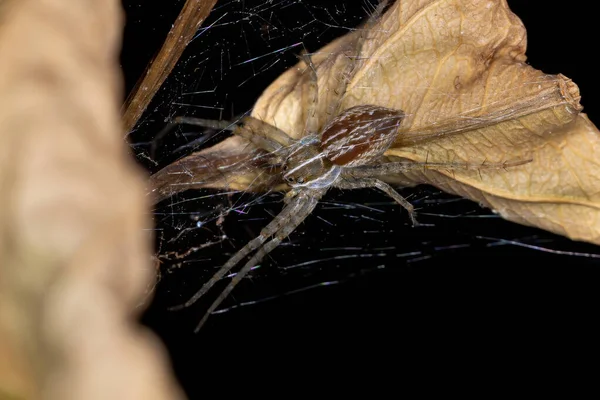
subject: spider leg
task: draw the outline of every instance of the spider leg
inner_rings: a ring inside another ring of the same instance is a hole
[[[221,279],[246,256],[261,246],[267,241],[267,239],[277,232],[287,223],[288,219],[295,214],[302,210],[304,203],[301,197],[296,197],[289,202],[286,206],[267,226],[262,229],[260,234],[254,239],[249,242],[229,259],[211,278],[210,280],[203,285],[201,289],[197,292],[188,300],[185,303],[168,308],[173,311],[180,310],[193,304],[205,294],[215,283]]]
[[[305,63],[310,74],[309,77],[310,79],[308,87],[308,98],[309,103],[307,109],[306,123],[305,130],[305,135],[309,135],[317,133],[318,129],[318,120],[316,116],[316,112],[318,107],[318,78],[316,68],[313,63],[310,55],[306,51],[302,51],[300,57]]]
[[[287,237],[309,216],[316,206],[324,191],[311,195],[300,194],[297,203],[301,205],[300,209],[294,213],[289,213],[285,218],[289,218],[288,224],[281,227],[278,231],[274,233],[274,238],[261,247],[257,251],[232,279],[226,288],[221,293],[208,309],[201,320],[195,328],[195,332],[198,332],[210,316],[216,309],[228,296],[238,283],[259,263]],[[283,215],[284,211],[278,215]]]
[[[483,169],[505,169],[510,167],[514,167],[526,164],[532,161],[531,159],[499,163],[470,163],[448,162],[417,162],[413,161],[384,163],[375,165],[371,165],[359,166],[345,169],[344,174],[354,178],[363,178],[384,176],[392,174],[405,172],[417,169],[439,169],[454,170],[458,169],[473,170],[479,171]]]
[[[237,125],[236,122],[211,120],[191,117],[180,116],[175,118],[164,127],[153,139],[150,150],[150,154],[153,158],[159,141],[168,134],[176,127],[180,125],[188,125],[204,127],[222,131],[222,130],[233,131]]]
[[[282,130],[266,122],[251,116],[247,116],[242,119],[243,125],[251,134],[266,138],[273,143],[277,143],[283,147],[287,147],[293,144],[295,140]]]
[[[408,213],[413,226],[417,226],[420,225],[416,219],[415,214],[414,206],[398,193],[388,184],[376,178],[343,178],[334,184],[335,187],[343,189],[356,189],[373,187],[380,190],[385,193],[405,209]]]
[[[265,122],[251,116],[247,116],[238,121],[233,122],[229,121],[220,121],[191,117],[176,117],[168,127],[169,131],[174,126],[180,124],[184,124],[215,129],[232,131],[236,135],[240,136],[247,140],[259,148],[271,153],[279,153],[283,151],[285,147],[289,146],[293,143],[293,139],[289,137],[286,133],[275,127]],[[163,131],[158,135],[164,136]]]
[[[337,77],[337,81],[333,88],[334,97],[331,102],[332,106],[328,111],[328,119],[323,126],[327,125],[331,119],[339,114],[342,99],[346,91],[347,86],[358,63],[362,50],[364,44],[367,39],[368,33],[378,21],[387,5],[389,0],[381,0],[375,9],[364,24],[357,29],[361,31],[352,47],[349,51],[355,53],[345,55],[349,60]]]

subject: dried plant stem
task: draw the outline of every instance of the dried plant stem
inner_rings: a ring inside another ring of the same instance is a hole
[[[123,108],[123,122],[126,133],[132,130],[158,90],[169,75],[187,46],[216,3],[216,0],[187,0],[182,10],[164,42],[162,47],[155,57],[149,64],[146,70],[127,99]]]

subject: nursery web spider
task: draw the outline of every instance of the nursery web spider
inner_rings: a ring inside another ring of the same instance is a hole
[[[412,205],[380,177],[420,168],[461,169],[504,168],[523,164],[530,161],[496,164],[485,164],[410,162],[382,162],[384,153],[395,141],[398,129],[404,118],[404,112],[375,105],[360,105],[340,111],[341,101],[337,102],[336,108],[319,132],[315,114],[318,98],[317,73],[309,55],[305,53],[301,57],[310,76],[310,98],[314,100],[309,106],[308,119],[303,137],[297,141],[279,129],[254,117],[244,117],[239,124],[223,123],[193,118],[184,118],[185,123],[203,126],[234,126],[233,132],[269,154],[269,162],[280,169],[283,179],[291,189],[284,198],[285,207],[258,235],[237,252],[185,303],[171,308],[175,310],[190,306],[207,293],[212,286],[230,272],[237,264],[254,252],[206,312],[194,331],[199,330],[211,314],[245,276],[299,226],[311,213],[329,188],[351,189],[376,188],[384,192],[407,211],[413,226],[418,225]],[[388,2],[383,0],[362,29],[364,33],[379,17]],[[341,98],[354,65],[350,65],[344,73],[336,92]],[[357,37],[355,54],[359,54],[365,38],[364,34]]]

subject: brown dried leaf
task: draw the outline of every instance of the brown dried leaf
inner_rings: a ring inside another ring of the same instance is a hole
[[[342,109],[361,104],[372,104],[404,110],[407,116],[399,132],[397,142],[386,154],[388,158],[438,162],[501,163],[509,161],[533,159],[529,164],[507,169],[458,170],[448,171],[427,169],[402,175],[388,177],[388,181],[406,185],[426,183],[479,202],[495,210],[508,220],[542,228],[571,238],[600,244],[599,156],[600,144],[597,128],[581,112],[577,86],[562,75],[547,75],[525,64],[526,32],[521,22],[509,9],[505,1],[489,0],[413,0],[396,2],[371,31],[360,55],[360,61],[350,77],[342,102]],[[255,105],[253,115],[297,137],[302,134],[306,119],[308,74],[303,74],[304,68],[301,63],[283,74],[267,88]],[[253,182],[259,171],[232,172],[217,180],[206,180],[208,170],[191,165],[201,156],[205,167],[218,157],[221,163],[226,163],[229,157],[251,157],[240,138],[232,139],[179,161],[191,167],[191,179],[180,181],[193,187],[232,187],[257,190],[266,182]],[[319,84],[319,120],[322,125],[335,104],[335,95],[332,90],[353,53],[353,43],[361,31],[356,31],[333,42],[318,52],[312,60],[317,67]],[[174,190],[162,171],[153,177],[153,188],[163,196]],[[177,169],[177,162],[168,168]]]

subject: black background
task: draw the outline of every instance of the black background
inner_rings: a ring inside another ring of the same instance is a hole
[[[284,381],[311,385],[317,375],[351,371],[352,376],[387,370],[397,379],[437,368],[450,372],[459,367],[499,369],[511,376],[526,375],[532,370],[560,368],[592,356],[599,332],[596,328],[600,258],[555,253],[506,244],[485,237],[513,240],[563,252],[600,254],[598,246],[575,242],[546,232],[504,221],[476,204],[447,195],[427,186],[400,190],[421,210],[421,220],[436,226],[412,229],[403,211],[374,190],[331,192],[308,220],[240,286],[222,308],[274,296],[271,300],[213,315],[199,334],[192,332],[215,293],[185,311],[171,312],[166,308],[184,301],[235,251],[253,237],[281,207],[281,195],[270,195],[242,214],[229,213],[222,227],[229,239],[192,256],[178,268],[165,263],[154,301],[142,320],[166,342],[176,372],[190,398],[199,398],[215,385],[230,381],[229,391],[244,381],[243,392],[261,394],[276,376],[287,375]],[[193,147],[176,150],[202,133],[184,127],[157,143],[157,154],[147,159],[150,141],[172,116],[189,115],[226,119],[250,109],[262,90],[294,61],[301,47],[242,65],[235,64],[301,42],[312,51],[347,31],[336,26],[356,26],[365,15],[363,1],[304,1],[306,13],[285,0],[270,8],[267,1],[219,2],[205,26],[217,21],[218,29],[206,31],[190,47],[129,140],[140,164],[152,172],[193,151]],[[597,29],[591,2],[512,1],[508,5],[523,20],[528,32],[528,63],[547,73],[562,73],[579,85],[585,111],[593,121],[600,121],[596,56]],[[213,220],[215,207],[257,199],[255,195],[210,196],[219,192],[205,190],[181,194],[156,207],[157,243],[161,251],[182,250],[219,237],[222,233]],[[123,0],[127,15],[122,62],[127,91],[131,89],[173,22],[184,1]],[[194,224],[194,218],[208,221],[203,227],[183,234],[174,244],[166,241]],[[201,91],[215,88],[215,93],[180,96],[184,92]],[[326,260],[291,269],[285,267],[322,259]],[[322,282],[340,282],[308,289]]]

